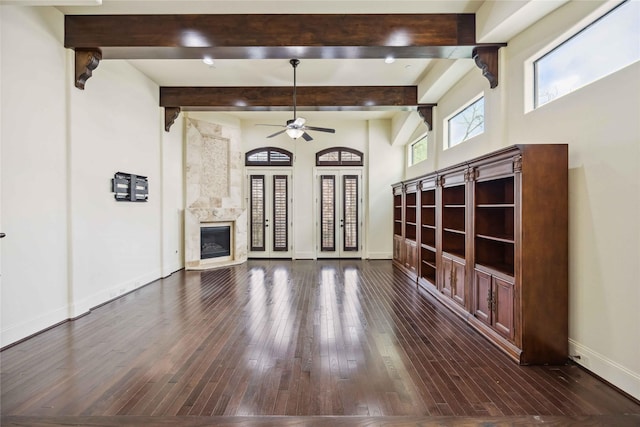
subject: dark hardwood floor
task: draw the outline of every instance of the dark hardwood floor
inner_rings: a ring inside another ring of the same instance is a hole
[[[56,327],[1,352],[1,425],[45,426],[62,425],[113,426],[159,425],[328,426],[357,425],[405,426],[456,425],[640,425],[640,406],[575,365],[522,367],[515,364],[391,266],[391,261],[251,261],[242,265],[203,272],[178,272],[96,309],[88,315]]]

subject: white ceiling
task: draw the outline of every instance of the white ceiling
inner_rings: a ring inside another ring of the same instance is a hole
[[[383,1],[367,0],[182,0],[37,0],[29,1],[21,0],[21,4],[53,5],[66,14],[182,14],[191,13],[214,14],[273,14],[374,13],[476,13],[477,40],[484,42],[504,42],[568,0],[511,0],[507,1],[455,0],[387,0]],[[449,60],[437,59],[399,59],[388,65],[382,59],[303,59],[297,69],[297,81],[299,86],[333,86],[418,85],[419,103],[435,103],[463,74],[472,70],[479,71],[470,59]],[[200,60],[157,60],[128,60],[132,65],[161,86],[285,86],[293,84],[293,71],[288,60],[276,59],[216,59],[211,67]],[[315,116],[349,118],[390,118],[399,112],[370,111],[366,112],[306,112],[305,117]],[[266,120],[283,116],[283,112],[234,112],[229,114],[248,120]],[[0,0],[2,4],[15,3],[8,0]],[[99,66],[93,78],[99,78]]]

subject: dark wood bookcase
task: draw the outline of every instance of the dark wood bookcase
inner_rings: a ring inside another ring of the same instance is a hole
[[[420,191],[420,260],[420,265],[419,272],[421,281],[425,281],[432,286],[436,286],[437,282],[437,228],[436,181],[437,177],[435,175],[422,180],[419,185]]]
[[[568,146],[564,144],[532,144],[512,146],[394,186],[394,263],[440,301],[520,364],[563,364],[568,359]],[[415,240],[418,260],[413,260],[409,247]],[[403,233],[397,255],[395,241],[401,228]]]

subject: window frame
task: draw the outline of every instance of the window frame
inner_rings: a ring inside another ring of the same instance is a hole
[[[364,166],[364,153],[355,149],[346,147],[332,147],[316,152],[316,166]],[[338,161],[331,161],[321,160],[321,157],[325,155],[334,152],[338,152]],[[345,152],[359,156],[360,160],[356,161],[348,160],[342,160],[342,152]]]
[[[485,133],[486,115],[486,99],[484,91],[482,91],[460,107],[451,114],[444,118],[443,123],[443,151],[452,148],[481,135]],[[450,140],[451,136],[450,127],[450,122],[480,100],[483,100],[483,117],[482,132],[469,137],[460,141],[455,144],[451,145]]]
[[[640,59],[637,59],[620,68],[614,69],[598,77],[578,86],[574,89],[558,96],[544,103],[539,104],[538,99],[538,74],[537,65],[539,61],[561,48],[567,43],[580,36],[613,12],[626,4],[630,4],[631,0],[625,0],[617,3],[608,2],[590,13],[576,24],[549,43],[542,49],[538,51],[524,62],[525,101],[524,112],[528,113],[553,102],[592,84],[633,64]]]
[[[408,145],[407,151],[408,167],[414,166],[427,160],[428,158],[428,152],[429,140],[428,136],[429,132],[427,131],[412,142],[411,141]],[[424,159],[420,160],[421,161],[414,162],[413,153],[413,146],[425,140],[425,155]]]
[[[292,166],[293,162],[293,153],[287,150],[281,148],[275,147],[260,147],[249,151],[245,153],[245,166],[274,167],[281,167]],[[267,161],[258,161],[250,160],[250,157],[256,154],[267,152]],[[273,152],[281,154],[289,158],[287,159],[289,160],[283,161],[272,160],[272,154]]]

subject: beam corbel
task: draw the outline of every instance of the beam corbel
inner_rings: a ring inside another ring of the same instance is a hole
[[[165,131],[169,133],[171,127],[177,118],[182,108],[178,107],[164,107],[165,115]]]
[[[417,109],[419,115],[423,120],[425,124],[430,131],[434,129],[432,125],[433,121],[433,108],[437,104],[431,104],[429,105],[419,105]]]
[[[75,48],[75,79],[74,84],[79,89],[84,90],[86,81],[92,76],[92,72],[98,65],[102,57],[102,51],[98,48]]]
[[[495,88],[498,84],[498,79],[499,75],[498,70],[499,67],[498,62],[498,46],[480,46],[473,49],[472,56],[476,64],[482,71],[483,76],[490,82],[490,88]]]

